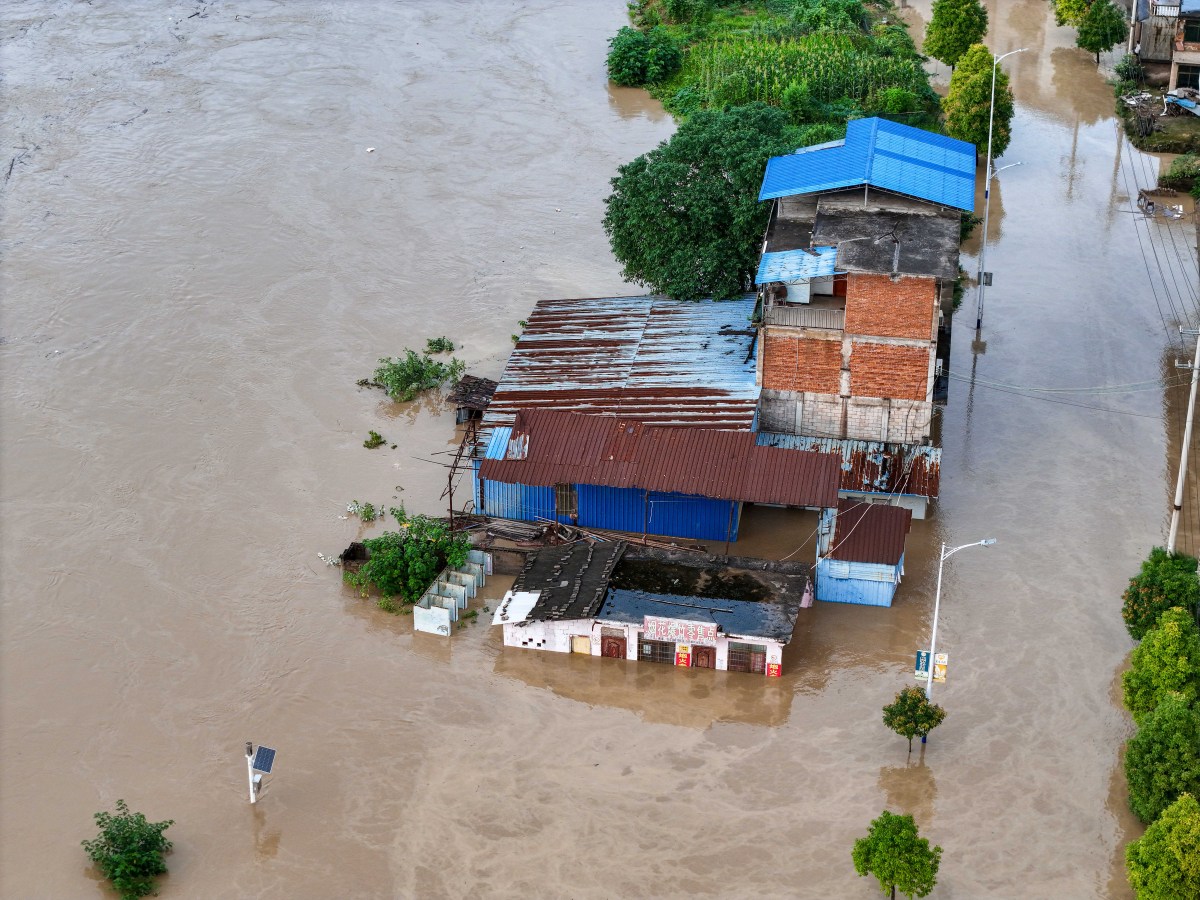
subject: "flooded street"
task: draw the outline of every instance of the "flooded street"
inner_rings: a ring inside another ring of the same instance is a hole
[[[4,148],[0,344],[3,625],[0,649],[0,894],[6,897],[107,897],[78,843],[93,834],[91,815],[121,797],[152,819],[175,819],[162,897],[877,897],[875,884],[854,875],[849,848],[884,807],[915,814],[924,834],[945,848],[935,898],[1127,898],[1122,845],[1141,831],[1126,807],[1118,751],[1131,726],[1119,703],[1119,672],[1131,647],[1120,619],[1120,591],[1152,544],[1164,542],[1185,389],[1154,387],[1186,355],[1175,328],[1197,312],[1194,225],[1140,220],[1132,202],[1161,164],[1129,146],[1114,119],[1111,89],[1042,0],[990,4],[994,50],[1031,49],[1005,61],[1018,102],[1012,140],[993,188],[984,342],[973,345],[974,289],[955,326],[940,505],[909,537],[905,581],[891,610],[821,604],[803,612],[780,679],[506,651],[482,620],[449,639],[412,634],[411,617],[388,615],[357,599],[320,560],[365,531],[343,517],[354,498],[439,514],[445,475],[435,455],[455,444],[454,415],[433,398],[398,406],[355,384],[382,358],[448,334],[474,374],[498,376],[521,320],[539,298],[628,294],[599,223],[615,168],[669,136],[674,123],[641,92],[607,86],[604,43],[626,19],[623,2],[86,3],[42,0],[0,8]],[[880,708],[912,680],[913,651],[927,644],[939,542],[961,544],[997,538],[946,563],[939,640],[951,664],[937,698],[949,715],[920,754],[882,727]],[[806,542],[810,519],[753,509],[732,553],[785,555]],[[274,779],[255,808],[245,802],[244,740],[278,748]],[[1132,393],[1045,394],[1030,389],[1134,385]],[[1180,549],[1196,550],[1200,505],[1190,503]],[[398,448],[362,449],[369,428]],[[977,234],[962,262],[973,273]],[[927,2],[905,13],[923,25]]]

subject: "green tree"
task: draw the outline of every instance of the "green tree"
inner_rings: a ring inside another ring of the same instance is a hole
[[[1146,633],[1140,645],[1132,653],[1131,668],[1122,675],[1125,705],[1139,725],[1168,694],[1176,694],[1189,704],[1194,704],[1200,693],[1200,631],[1190,613],[1176,606],[1162,613],[1157,626]]]
[[[914,736],[925,737],[945,719],[946,714],[943,708],[931,703],[922,689],[918,687],[908,687],[901,690],[896,696],[894,702],[883,708],[883,723],[899,735],[907,738],[910,754]]]
[[[852,852],[853,865],[860,876],[874,875],[879,882],[881,892],[891,894],[891,899],[895,900],[897,890],[909,897],[926,897],[935,885],[942,852],[940,845],[930,848],[928,840],[921,837],[911,815],[897,815],[885,810],[879,818],[873,820],[867,836],[856,840]]]
[[[934,0],[930,22],[926,29],[923,52],[949,65],[953,69],[961,58],[974,44],[981,44],[988,27],[987,11],[978,0]]]
[[[155,823],[150,823],[142,813],[131,813],[123,799],[116,802],[116,814],[105,811],[94,813],[94,820],[100,830],[97,838],[81,841],[87,854],[113,886],[123,900],[136,900],[154,892],[154,877],[167,872],[164,856],[173,846],[162,833],[175,822],[171,820]]]
[[[1200,713],[1180,697],[1169,695],[1144,720],[1139,730],[1128,743],[1125,758],[1125,769],[1129,790],[1129,802],[1133,811],[1143,822],[1150,823],[1183,793],[1200,794]]]
[[[1148,629],[1154,626],[1163,612],[1173,607],[1181,607],[1195,615],[1200,601],[1200,580],[1197,576],[1198,559],[1182,554],[1170,554],[1162,547],[1154,547],[1138,574],[1132,578],[1123,596],[1122,615],[1131,636],[1139,641]]]
[[[732,298],[752,287],[759,247],[771,207],[757,199],[767,159],[795,150],[797,137],[784,110],[758,103],[721,110],[701,110],[684,122],[670,139],[648,153],[621,167],[612,182],[613,192],[607,199],[603,224],[616,259],[622,264],[624,277],[676,299],[698,299],[708,294],[720,299]]]
[[[465,562],[470,548],[469,539],[464,535],[451,533],[446,523],[423,515],[409,517],[403,507],[392,507],[391,512],[400,527],[398,532],[386,532],[362,542],[370,553],[368,560],[355,572],[346,571],[343,578],[365,597],[372,586],[383,595],[379,605],[385,610],[394,611],[392,598],[399,597],[410,604],[416,602],[445,566],[456,567]]]
[[[1175,900],[1200,897],[1200,805],[1192,795],[1184,793],[1146,830],[1141,838],[1130,843],[1126,849],[1126,865],[1129,881],[1139,900]]]
[[[981,155],[986,152],[988,136],[994,59],[990,51],[981,44],[975,44],[961,58],[952,75],[947,95],[942,105],[947,133],[951,136],[975,144]],[[1014,102],[1007,75],[999,68],[995,74],[995,109],[992,148],[992,158],[1002,156],[1011,139],[1011,122],[1014,112]]]
[[[1108,0],[1094,0],[1079,25],[1076,43],[1078,47],[1094,54],[1098,66],[1100,53],[1107,51],[1117,44],[1125,41],[1129,33],[1124,12]]]
[[[1051,0],[1054,7],[1056,24],[1060,26],[1072,26],[1077,27],[1084,19],[1088,11],[1091,0]]]
[[[682,52],[668,31],[659,25],[644,32],[625,26],[609,42],[610,50],[607,57],[607,66],[609,77],[615,83],[626,86],[640,86],[660,83],[678,71],[682,61]]]

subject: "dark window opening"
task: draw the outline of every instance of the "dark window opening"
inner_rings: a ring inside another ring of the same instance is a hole
[[[569,517],[574,521],[578,515],[578,502],[575,484],[555,484],[555,498],[556,512],[559,517]]]
[[[1200,66],[1192,65],[1180,65],[1178,68],[1178,75],[1176,87],[1182,87],[1200,90]]]
[[[675,664],[675,647],[674,643],[639,639],[639,660],[658,663]]]
[[[758,674],[765,674],[766,660],[766,646],[731,642],[729,646],[728,659],[728,670]]]
[[[1184,22],[1184,41],[1190,43],[1200,42],[1200,19],[1186,19]],[[1181,71],[1185,67],[1181,66]],[[1197,68],[1189,66],[1188,68]]]

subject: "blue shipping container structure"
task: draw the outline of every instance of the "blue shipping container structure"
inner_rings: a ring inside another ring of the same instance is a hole
[[[616,416],[593,416],[547,410],[520,411],[513,426],[498,426],[492,431],[483,458],[474,461],[473,477],[476,508],[485,515],[529,521],[554,521],[589,528],[714,541],[736,540],[743,501],[809,508],[832,508],[836,503],[839,463],[834,455],[757,446],[753,433],[695,428],[658,427]]]
[[[904,545],[912,517],[910,510],[890,505],[842,499],[839,503],[833,536],[822,535],[817,561],[817,599],[824,601],[890,607],[903,574]]]

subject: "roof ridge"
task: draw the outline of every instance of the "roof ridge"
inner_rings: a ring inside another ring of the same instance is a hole
[[[865,120],[870,123],[870,132],[868,138],[866,159],[865,163],[864,180],[867,184],[872,184],[872,174],[876,143],[876,139],[879,129],[879,124],[881,120],[878,116]]]

